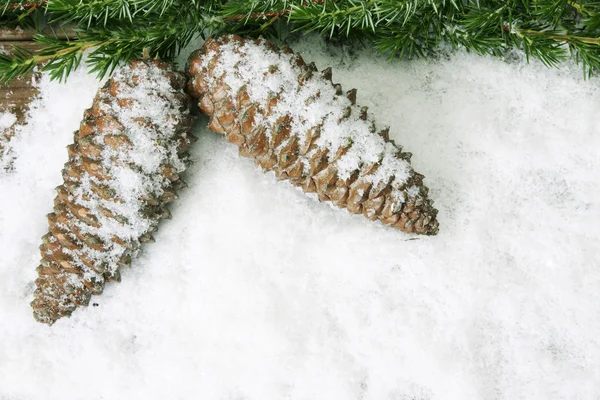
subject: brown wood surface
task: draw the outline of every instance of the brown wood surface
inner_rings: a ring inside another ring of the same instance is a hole
[[[12,80],[7,84],[0,86],[0,111],[10,111],[14,113],[18,116],[26,109],[30,99],[39,93],[33,85],[34,79],[32,73],[24,77],[20,77]],[[10,52],[12,51],[13,45],[18,45],[28,50],[33,50],[39,46],[32,42],[26,42],[0,41],[0,46],[3,46],[4,50]]]
[[[0,129],[0,163],[4,149],[15,133],[15,126],[27,123],[26,118],[30,103],[33,98],[39,94],[34,84],[39,75],[38,73],[34,73],[27,76],[21,77],[11,80],[8,84],[0,85],[0,113],[5,112],[9,112],[16,116],[16,120],[15,124],[7,129]],[[32,41],[36,33],[33,29],[18,29],[0,29],[0,51],[11,53],[16,45],[32,52],[41,47]],[[48,27],[43,30],[43,33],[54,36],[59,39],[66,40],[77,37],[72,28],[66,28]]]
[[[32,41],[34,37],[38,32],[32,29],[28,28],[22,29],[18,28],[16,29],[0,29],[0,41]],[[51,28],[49,27],[42,29],[42,33],[54,36],[59,39],[64,40],[69,38],[73,38],[76,36],[74,31],[71,27],[61,28],[54,26]]]
[[[26,113],[29,100],[39,93],[33,85],[34,80],[31,74],[27,76],[14,79],[7,85],[0,85],[0,112],[9,110],[21,118]],[[15,45],[30,51],[34,51],[41,47],[32,40],[36,32],[30,29],[18,29],[0,29],[0,45],[4,51],[11,52]],[[59,39],[67,39],[75,37],[74,31],[70,28],[60,29],[56,28],[51,32],[48,27],[48,33],[54,32]],[[20,118],[18,123],[22,122]]]
[[[11,80],[8,84],[0,85],[0,112],[10,112],[16,116],[16,121],[14,125],[9,128],[4,130],[0,130],[0,157],[2,157],[3,150],[6,144],[14,135],[14,130],[15,126],[26,122],[26,117],[30,102],[39,93],[33,84],[35,74],[30,74],[27,76],[21,77]],[[5,52],[12,52],[14,46],[19,46],[28,50],[32,51],[40,46],[31,41],[25,41],[3,40],[7,37],[1,34],[5,31],[0,31],[0,45]]]

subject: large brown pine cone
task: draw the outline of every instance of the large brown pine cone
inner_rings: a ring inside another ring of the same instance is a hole
[[[101,294],[107,280],[120,280],[120,267],[129,265],[143,243],[151,240],[160,219],[171,216],[166,204],[177,198],[176,190],[185,185],[179,176],[188,163],[187,150],[192,142],[191,129],[195,117],[189,114],[190,99],[184,92],[185,76],[175,71],[169,64],[156,60],[136,60],[119,69],[98,93],[91,108],[86,111],[79,130],[75,132],[74,143],[68,147],[69,159],[63,170],[64,183],[58,187],[53,213],[48,215],[49,229],[40,248],[42,257],[32,305],[34,317],[40,322],[52,324],[60,317],[68,316],[79,306],[87,305],[92,294]]]
[[[198,99],[201,110],[210,116],[210,129],[225,135],[229,141],[239,146],[240,155],[253,158],[266,171],[274,171],[278,179],[286,179],[306,192],[316,192],[321,201],[331,201],[336,205],[407,232],[432,235],[438,233],[437,211],[427,197],[428,189],[423,184],[423,175],[414,172],[410,164],[411,153],[404,152],[389,139],[387,129],[377,133],[374,122],[367,117],[367,108],[355,105],[356,89],[343,93],[341,86],[331,82],[331,67],[318,73],[314,63],[308,65],[288,48],[282,50],[262,39],[245,39],[237,36],[230,35],[207,40],[202,49],[192,54],[187,70],[191,78],[187,91]]]

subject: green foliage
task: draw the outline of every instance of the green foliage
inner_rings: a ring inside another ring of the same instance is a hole
[[[577,0],[379,0],[288,1],[231,0],[226,3],[224,9],[228,18],[238,15],[246,28],[254,26],[256,32],[266,32],[269,21],[276,21],[278,16],[284,17],[294,30],[303,32],[316,31],[330,38],[346,37],[373,42],[377,50],[394,58],[407,58],[428,56],[449,45],[453,49],[462,48],[481,54],[500,56],[515,48],[524,52],[528,58],[537,58],[549,66],[556,66],[569,57],[582,64],[585,73],[589,75],[600,71],[600,2]]]
[[[84,51],[91,50],[87,60],[99,77],[109,74],[119,63],[140,55],[147,48],[151,55],[168,59],[174,57],[196,35],[214,35],[226,32],[281,37],[283,31],[291,30],[299,33],[316,32],[333,40],[349,39],[373,43],[376,49],[392,58],[428,57],[444,48],[463,48],[476,53],[500,56],[512,49],[520,49],[528,58],[537,58],[550,67],[570,58],[581,64],[587,76],[600,71],[600,2],[581,0],[74,0],[48,0],[44,5],[46,14],[51,22],[75,26],[78,37],[70,42],[61,42],[50,36],[40,36],[36,39],[45,46],[42,51],[32,54],[20,49],[11,56],[0,56],[0,80],[5,81],[29,71],[37,64],[46,63],[42,68],[51,71],[52,78],[63,79],[79,65]],[[5,7],[1,15],[22,18],[32,12],[28,7]],[[12,0],[12,4],[26,4]]]
[[[86,61],[99,78],[111,73],[121,63],[142,55],[146,49],[150,56],[171,59],[197,35],[201,34],[205,27],[202,10],[198,2],[190,1],[163,0],[159,1],[141,0],[55,0],[47,2],[46,10],[50,24],[68,24],[74,28],[77,36],[69,41],[59,40],[56,35],[40,34],[34,40],[43,46],[35,54],[17,47],[11,56],[4,55],[0,57],[0,82],[6,82],[15,77],[31,72],[36,65],[40,65],[41,70],[49,71],[52,79],[65,80],[70,73],[80,65],[84,51],[89,51]]]

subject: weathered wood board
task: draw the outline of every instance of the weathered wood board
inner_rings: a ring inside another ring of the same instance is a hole
[[[5,146],[14,134],[14,130],[15,126],[25,123],[26,116],[31,100],[39,93],[34,83],[39,74],[34,73],[27,76],[14,79],[6,85],[0,85],[0,113],[8,112],[16,117],[16,121],[11,127],[4,129],[0,127],[0,162],[4,151]],[[0,29],[0,51],[11,53],[15,45],[30,51],[37,50],[40,46],[33,41],[36,32],[31,29]],[[76,36],[74,32],[71,28],[59,28],[55,26],[52,28],[48,27],[43,31],[48,34],[52,34],[57,38],[63,40],[67,40]]]
[[[14,79],[7,85],[0,86],[0,111],[8,111],[14,114],[20,119],[26,111],[30,99],[39,93],[33,84],[35,76],[31,75]],[[28,50],[34,50],[38,45],[31,41],[2,41],[0,38],[0,46],[6,51],[11,52],[14,46],[19,46]]]
[[[5,169],[10,169],[11,162],[2,158],[6,157],[5,150],[9,142],[15,134],[15,128],[19,125],[26,123],[26,116],[29,109],[29,104],[34,97],[39,93],[34,84],[35,76],[38,75],[34,73],[27,76],[14,79],[7,84],[0,86],[0,113],[8,112],[16,117],[16,119],[12,126],[6,128],[0,127],[0,165]],[[4,40],[0,35],[0,44],[2,52],[12,52],[13,46],[17,45],[28,50],[34,50],[38,45],[29,40],[19,41],[10,41]]]
[[[39,77],[39,73],[34,73],[27,76],[14,79],[5,85],[0,85],[0,114],[7,112],[15,116],[16,120],[14,124],[7,128],[0,126],[0,166],[6,168],[6,163],[2,159],[6,152],[7,145],[15,133],[15,128],[20,125],[25,124],[30,102],[39,93],[34,83]],[[0,29],[0,51],[11,53],[16,45],[30,51],[37,50],[40,46],[33,41],[35,35],[38,33],[32,29]],[[55,37],[61,40],[68,40],[76,37],[74,30],[70,27],[48,26],[41,31],[44,33]]]

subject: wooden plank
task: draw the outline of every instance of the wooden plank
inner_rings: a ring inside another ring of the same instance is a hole
[[[0,41],[32,41],[35,35],[40,33],[30,28],[17,28],[15,29],[0,29]],[[72,39],[76,37],[76,34],[72,27],[65,27],[59,28],[57,25],[51,28],[49,27],[42,29],[41,33],[55,37],[61,40]]]
[[[14,135],[16,126],[26,123],[26,116],[29,109],[29,105],[32,99],[40,93],[34,85],[34,73],[29,75],[11,80],[8,84],[0,85],[0,112],[8,112],[12,114],[16,117],[16,122],[11,126],[6,129],[0,130],[0,165],[5,165],[6,163],[2,158],[4,154],[4,150]],[[0,45],[4,51],[11,53],[15,45],[20,46],[28,50],[32,51],[40,47],[39,45],[31,41],[0,41]]]
[[[5,95],[7,90],[11,90],[16,93],[24,90],[28,93],[32,87],[33,88],[34,79],[32,74],[29,75],[12,79],[8,84],[0,85],[0,90],[3,90]],[[33,42],[21,42],[7,41],[9,42],[0,41],[0,44],[5,52],[11,53],[13,49],[13,46],[19,46],[25,49],[30,51],[34,51],[40,47],[39,45]],[[16,94],[13,96],[17,96]]]
[[[40,45],[32,41],[22,41],[6,40],[0,39],[0,46],[2,46],[3,47],[5,51],[11,51],[11,50],[14,46],[18,46],[30,51],[40,48]]]
[[[0,109],[7,108],[14,106],[20,105],[21,103],[26,102],[37,94],[38,90],[34,87],[28,88],[22,88],[18,90],[7,88],[0,88],[0,96],[3,96],[0,99]]]
[[[16,78],[11,80],[8,84],[0,85],[0,89],[4,90],[8,88],[16,92],[25,89],[29,89],[33,87],[33,83],[32,74],[25,76]],[[15,41],[6,42],[0,41],[0,46],[2,46],[3,50],[7,52],[12,52],[13,46],[19,46],[27,50],[32,51],[37,50],[40,46],[33,42],[13,42]]]
[[[11,41],[20,40],[30,40],[33,38],[32,33],[20,28],[14,29],[0,29],[0,40],[13,40]]]
[[[16,116],[16,121],[12,126],[7,129],[0,130],[0,165],[6,164],[2,159],[4,154],[4,150],[15,133],[15,126],[26,123],[26,116],[29,109],[29,105],[32,99],[40,93],[33,83],[39,78],[39,74],[35,73],[27,76],[16,78],[12,80],[6,85],[0,85],[0,112],[9,112]],[[11,53],[16,45],[32,52],[41,47],[32,40],[37,32],[31,29],[0,29],[0,51]],[[42,32],[48,35],[57,37],[58,39],[66,40],[77,37],[72,28],[60,29],[47,27]],[[37,75],[35,80],[33,74]]]

